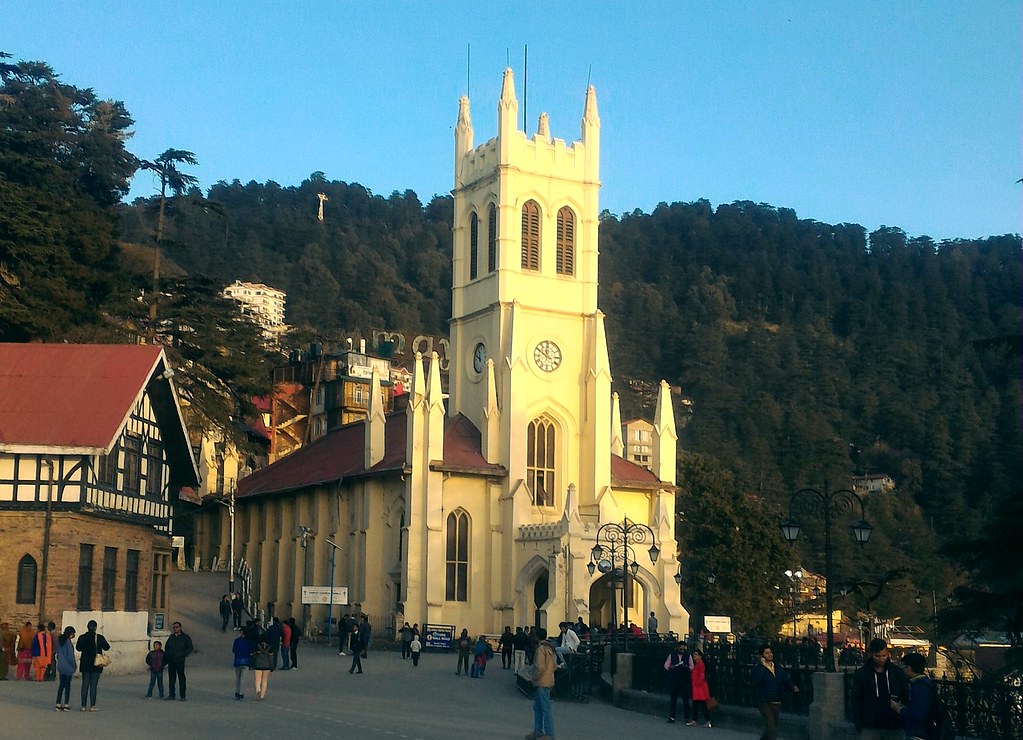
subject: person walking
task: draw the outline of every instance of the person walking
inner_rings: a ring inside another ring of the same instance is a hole
[[[255,638],[254,648],[250,657],[250,666],[253,672],[256,696],[257,701],[264,701],[267,692],[270,673],[271,657],[270,648],[264,634]]]
[[[712,727],[708,704],[711,694],[710,686],[709,665],[705,662],[703,654],[699,649],[693,652],[693,666],[690,672],[693,710],[692,715],[692,724],[699,723],[701,708],[703,713],[705,722],[707,727]]]
[[[250,666],[250,657],[257,646],[252,637],[252,630],[244,629],[234,640],[232,644],[233,664],[235,672],[235,688],[234,697],[236,701],[244,698],[242,691],[242,677],[247,671]]]
[[[242,628],[242,616],[244,609],[244,604],[240,593],[235,593],[231,602],[231,608],[233,620],[233,629],[239,632]]]
[[[417,667],[418,666],[422,648],[422,644],[418,634],[414,634],[410,646],[410,654],[413,667]]]
[[[145,696],[146,699],[152,699],[154,685],[157,689],[160,700],[164,698],[164,690],[163,675],[166,658],[161,641],[154,641],[152,650],[146,656],[145,661],[147,665],[150,676],[147,692]]]
[[[905,704],[909,696],[909,683],[904,672],[892,664],[888,647],[884,639],[876,638],[869,643],[866,663],[854,673],[851,690],[852,720],[861,740],[903,740],[903,720],[891,705],[892,700],[900,704]]]
[[[487,663],[493,656],[493,650],[482,633],[478,637],[473,650],[473,677],[481,679],[484,677]]]
[[[676,645],[676,649],[668,655],[664,662],[664,668],[668,673],[670,701],[668,723],[675,723],[678,701],[682,697],[683,717],[687,725],[694,724],[691,719],[691,699],[692,691],[691,672],[694,662],[684,641],[679,641]]]
[[[538,626],[533,634],[536,642],[533,661],[534,707],[534,731],[525,737],[529,740],[554,739],[554,728],[551,704],[551,690],[555,682],[554,674],[557,667],[557,659],[552,646],[547,640],[546,629]]]
[[[511,669],[513,664],[514,640],[514,635],[511,630],[511,626],[505,626],[504,631],[501,636],[499,642],[502,659],[502,669]]]
[[[232,602],[229,594],[224,594],[219,606],[219,611],[222,622],[222,632],[226,632],[226,628],[232,617]]]
[[[68,711],[69,707],[71,682],[77,667],[76,657],[73,640],[76,633],[74,627],[68,626],[58,638],[56,651],[57,669],[59,680],[56,696],[55,711]]]
[[[180,701],[186,701],[186,686],[185,665],[187,657],[195,650],[190,636],[183,632],[181,623],[176,621],[172,626],[172,634],[166,641],[165,651],[169,677],[169,688],[166,700],[174,700],[178,692]]]
[[[281,648],[281,643],[283,636],[283,631],[279,617],[273,617],[270,625],[267,629],[264,635],[271,652],[271,665],[270,670],[275,671],[277,667],[278,654]]]
[[[98,627],[96,620],[90,620],[87,624],[87,632],[78,638],[76,648],[80,655],[79,665],[82,676],[81,701],[81,711],[98,711],[96,703],[99,679],[103,670],[102,666],[96,664],[97,656],[110,650],[110,645],[104,636],[96,631]]]
[[[361,632],[357,624],[353,626],[349,639],[350,649],[353,655],[352,665],[349,671],[350,674],[356,673],[356,669],[359,674],[363,673],[361,659],[364,648]]]
[[[774,661],[773,649],[768,645],[763,645],[760,651],[761,655],[759,663],[753,667],[751,674],[752,689],[764,721],[764,729],[760,740],[777,740],[777,726],[782,700],[787,692],[794,692],[798,693],[799,689],[791,681],[785,669]]]
[[[290,628],[290,643],[289,647],[291,664],[291,669],[298,669],[297,660],[297,650],[301,637],[301,630],[297,624],[295,618],[293,617],[288,619],[288,624]]]
[[[40,682],[44,681],[45,675],[48,667],[52,661],[53,655],[53,649],[52,636],[44,623],[39,623],[37,627],[37,631],[32,640],[32,652],[33,666],[35,677],[35,681]]]
[[[468,634],[467,629],[462,629],[459,637],[456,643],[456,647],[458,654],[457,658],[456,675],[460,675],[464,666],[466,675],[469,675],[469,671],[470,655],[472,647],[472,642]]]

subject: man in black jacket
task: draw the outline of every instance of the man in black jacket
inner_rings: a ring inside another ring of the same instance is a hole
[[[191,638],[182,631],[182,626],[180,622],[174,622],[172,626],[172,635],[167,639],[164,649],[169,678],[169,693],[165,700],[175,700],[176,684],[180,682],[180,701],[186,701],[186,693],[185,660],[194,650]]]
[[[902,670],[892,664],[886,642],[882,639],[873,639],[869,645],[867,662],[854,673],[851,695],[854,724],[862,740],[902,740],[904,736],[902,718],[891,708],[892,699],[898,704],[906,703],[909,691],[908,680]]]

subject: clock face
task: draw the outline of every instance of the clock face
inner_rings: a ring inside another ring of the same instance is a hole
[[[534,351],[533,359],[538,368],[545,372],[551,372],[559,367],[562,360],[562,354],[560,349],[557,344],[550,340],[544,340],[539,342]]]
[[[486,366],[487,354],[486,346],[482,343],[478,343],[475,347],[473,354],[473,368],[477,374],[482,374],[484,371]]]

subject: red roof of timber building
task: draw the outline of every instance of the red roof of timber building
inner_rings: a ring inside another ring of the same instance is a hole
[[[0,451],[60,454],[102,454],[108,452],[119,436],[137,402],[148,387],[154,411],[161,421],[168,458],[176,472],[175,481],[183,485],[197,485],[197,473],[171,382],[153,383],[154,375],[168,368],[162,347],[149,345],[115,345],[0,343]]]
[[[156,346],[132,345],[17,344],[0,342],[0,445],[106,450],[117,437],[120,429],[162,358],[162,348]]]
[[[344,478],[361,477],[405,471],[405,460],[407,425],[404,412],[396,412],[386,416],[384,457],[368,471],[364,466],[365,422],[361,421],[347,425],[327,434],[267,467],[257,471],[239,481],[237,491],[239,497],[276,493],[329,483]],[[445,418],[444,459],[431,461],[431,467],[438,470],[503,476],[508,473],[503,466],[488,463],[481,452],[481,433],[464,415]],[[612,455],[612,479],[626,487],[660,488],[664,486],[649,470]]]

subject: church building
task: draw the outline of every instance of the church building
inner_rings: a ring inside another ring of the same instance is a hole
[[[676,429],[668,384],[660,383],[647,468],[625,460],[617,393],[613,394],[603,315],[598,308],[598,217],[600,124],[594,87],[586,90],[580,141],[553,139],[544,113],[532,138],[519,129],[513,73],[506,69],[499,102],[497,137],[475,146],[468,97],[460,99],[455,134],[453,261],[448,393],[442,392],[438,356],[416,358],[407,410],[385,415],[378,372],[372,373],[369,418],[338,429],[237,483],[236,556],[244,560],[251,600],[262,610],[324,629],[328,605],[302,605],[302,585],[347,587],[347,604],[335,606],[332,614],[367,613],[379,630],[395,620],[469,628],[473,632],[500,632],[505,625],[554,625],[579,618],[602,627],[628,619],[644,627],[646,615],[654,611],[662,631],[686,632],[689,617],[680,600],[675,533]],[[198,515],[196,549],[204,559],[228,559],[229,524],[223,507],[212,505]]]

